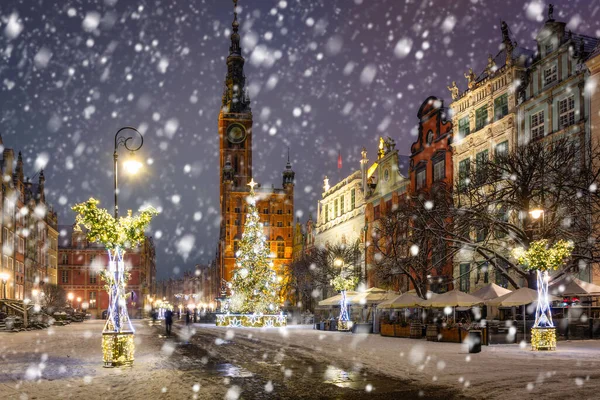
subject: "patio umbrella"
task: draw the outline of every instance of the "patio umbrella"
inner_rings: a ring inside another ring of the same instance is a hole
[[[318,305],[321,306],[335,306],[339,305],[342,297],[341,293],[337,295],[333,296],[323,300],[319,301]],[[346,294],[346,299],[348,304],[352,303],[353,301],[352,302],[353,297],[359,294],[359,292],[353,291],[347,291]]]
[[[425,300],[415,295],[409,293],[405,293],[392,299],[391,299],[385,303],[380,303],[378,308],[406,308],[419,307]]]
[[[398,295],[398,293],[393,291],[387,291],[382,289],[374,288],[370,288],[364,292],[360,292],[355,296],[353,297],[352,302],[354,304],[379,304],[382,302],[396,298]]]
[[[491,283],[487,285],[472,293],[472,295],[479,298],[483,300],[490,300],[502,296],[506,294],[511,293],[511,290],[502,287],[494,283]]]
[[[549,283],[549,292],[554,295],[561,296],[573,296],[577,295],[581,296],[592,295],[600,295],[600,286],[580,280],[580,279],[570,276],[565,276]]]
[[[431,299],[422,301],[421,305],[431,307],[444,307],[448,306],[455,307],[467,307],[483,303],[484,301],[480,298],[474,296],[457,290],[453,290],[433,297]]]

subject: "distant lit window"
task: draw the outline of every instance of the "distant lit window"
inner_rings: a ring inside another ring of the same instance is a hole
[[[557,72],[557,65],[555,64],[545,69],[543,73],[544,77],[544,85],[548,85],[556,81],[557,81],[558,77]]]
[[[559,128],[561,129],[574,124],[575,122],[575,111],[574,96],[571,96],[559,101],[558,107],[559,109]]]
[[[530,120],[531,138],[536,139],[543,137],[545,132],[544,115],[544,111],[540,111],[530,116]]]

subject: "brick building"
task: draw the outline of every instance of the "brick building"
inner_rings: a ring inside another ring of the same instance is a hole
[[[102,312],[108,308],[108,294],[104,287],[104,283],[98,274],[109,265],[108,255],[104,246],[98,243],[88,243],[84,232],[76,232],[73,225],[62,225],[58,228],[60,235],[58,249],[58,284],[68,293],[73,293],[74,301],[73,307],[87,308],[89,313],[96,318],[101,318]],[[155,251],[152,238],[146,237],[145,241],[135,249],[126,251],[124,259],[125,266],[130,275],[126,290],[130,295],[127,300],[127,306],[130,317],[139,319],[143,314],[143,310],[148,301],[148,295],[152,296],[155,283]],[[77,301],[79,297],[81,301]]]
[[[443,100],[430,96],[422,104],[417,114],[418,121],[418,137],[411,147],[409,176],[410,182],[410,195],[415,196],[421,196],[428,198],[433,190],[439,188],[446,193],[452,190],[453,184],[453,174],[452,123],[448,118],[448,110],[443,107]],[[446,249],[445,242],[441,241],[435,246],[427,250],[431,253],[428,261],[431,265],[431,273],[430,290],[437,293],[453,289],[453,274],[452,257]]]
[[[50,205],[46,203],[45,192],[45,177],[42,169],[33,175],[39,177],[36,184],[25,176],[25,167],[21,153],[15,158],[14,149],[4,148],[1,163],[1,168],[3,177],[0,196],[1,261],[0,271],[8,274],[9,278],[6,285],[5,291],[7,299],[22,300],[26,298],[32,299],[32,290],[43,291],[43,286],[46,282],[55,283],[55,256],[51,239],[55,237],[57,218]],[[4,146],[1,137],[0,146]],[[0,294],[4,296],[4,291]]]

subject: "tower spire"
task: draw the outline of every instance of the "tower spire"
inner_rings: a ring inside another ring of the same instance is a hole
[[[234,6],[234,18],[232,24],[231,44],[230,51],[230,55],[241,55],[240,36],[238,32],[239,28],[239,23],[237,17],[238,16],[237,11],[237,6],[238,0],[233,0]]]
[[[245,77],[243,68],[245,60],[242,56],[240,41],[239,26],[237,8],[238,4],[238,0],[233,0],[234,6],[234,18],[232,24],[231,44],[229,50],[229,54],[227,58],[227,75],[225,81],[225,86],[222,98],[222,109],[227,113],[247,113],[251,112],[249,95],[245,83]]]

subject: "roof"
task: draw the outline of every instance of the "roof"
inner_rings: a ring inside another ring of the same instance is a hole
[[[512,53],[512,59],[516,61],[521,61],[521,64],[527,67],[532,64],[533,57],[535,53],[534,51],[520,46],[514,46]],[[506,49],[501,49],[496,55],[493,59],[496,66],[498,70],[505,66],[506,62]],[[488,77],[487,67],[476,77],[476,82],[480,82]]]

